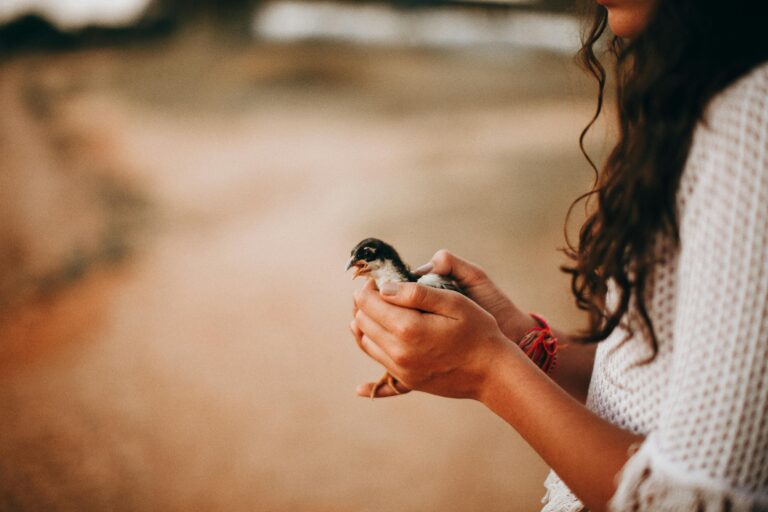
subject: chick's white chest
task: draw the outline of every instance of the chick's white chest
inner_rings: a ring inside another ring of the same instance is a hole
[[[383,284],[387,282],[402,282],[407,281],[407,278],[400,273],[389,260],[384,260],[377,269],[372,270],[371,275],[375,280],[377,288],[380,289]]]

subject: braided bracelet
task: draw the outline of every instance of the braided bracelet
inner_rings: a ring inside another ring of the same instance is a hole
[[[554,369],[556,362],[557,348],[557,339],[545,319],[539,315],[532,313],[529,314],[535,319],[539,326],[529,329],[518,343],[519,346],[528,357],[540,368],[546,373],[550,372]]]

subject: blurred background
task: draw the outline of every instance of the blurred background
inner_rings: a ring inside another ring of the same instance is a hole
[[[416,394],[374,402],[354,396],[356,384],[378,378],[383,370],[360,353],[348,331],[354,283],[343,270],[351,248],[363,237],[376,236],[393,243],[409,263],[418,266],[443,246],[482,265],[522,308],[540,312],[565,329],[580,324],[561,272],[564,216],[571,201],[591,185],[592,173],[578,151],[577,136],[595,108],[595,86],[574,64],[581,21],[570,1],[380,2],[113,0],[0,0],[0,511],[393,511],[525,511],[538,509],[547,467],[509,427],[478,404]],[[596,154],[604,147],[604,127],[590,136]]]

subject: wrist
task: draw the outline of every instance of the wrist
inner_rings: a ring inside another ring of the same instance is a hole
[[[549,373],[554,369],[557,359],[558,341],[547,321],[539,315],[531,312],[530,316],[535,320],[538,325],[526,332],[522,339],[518,341],[518,345],[528,358],[532,360],[544,373]]]
[[[511,305],[512,310],[507,314],[503,316],[504,320],[499,325],[501,330],[505,336],[515,343],[519,342],[525,334],[527,332],[538,325],[535,318]]]
[[[506,395],[509,388],[508,378],[512,375],[518,375],[520,370],[525,367],[535,366],[515,343],[504,336],[502,341],[497,345],[497,349],[490,358],[479,386],[473,398],[489,407],[502,395]]]
[[[508,393],[510,385],[520,385],[519,378],[531,371],[535,374],[551,372],[556,363],[557,345],[557,339],[546,321],[541,317],[532,313],[528,314],[520,312],[520,319],[514,322],[514,327],[506,331],[499,333],[504,339],[502,343],[493,344],[499,348],[489,359],[490,364],[486,365],[485,375],[481,380],[481,385],[476,398],[488,406],[492,397],[499,393]],[[508,380],[510,375],[514,375],[515,380],[512,384]],[[507,337],[510,331],[514,337]]]

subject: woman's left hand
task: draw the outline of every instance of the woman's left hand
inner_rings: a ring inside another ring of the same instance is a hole
[[[478,398],[500,352],[508,350],[512,344],[501,331],[494,317],[471,300],[456,292],[432,288],[412,283],[387,283],[380,292],[370,279],[365,287],[355,293],[355,317],[351,324],[352,331],[361,349],[382,365],[407,388],[453,398]],[[359,387],[357,391],[360,396],[369,396],[373,383],[368,383]],[[394,391],[385,385],[375,396],[392,396]]]

